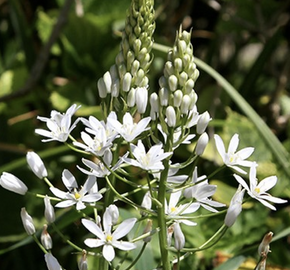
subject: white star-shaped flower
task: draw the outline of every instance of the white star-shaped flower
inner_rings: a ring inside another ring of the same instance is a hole
[[[215,133],[214,137],[217,149],[225,165],[235,170],[240,173],[245,174],[246,174],[246,172],[237,166],[251,167],[253,163],[253,162],[245,160],[253,153],[254,149],[253,147],[249,147],[242,149],[237,152],[236,152],[238,147],[239,141],[239,136],[238,134],[234,134],[230,141],[228,149],[226,153],[224,144],[220,136],[216,134]]]
[[[266,178],[262,180],[258,183],[258,181],[256,177],[256,164],[254,164],[250,169],[249,177],[250,185],[248,186],[244,179],[243,179],[238,175],[234,174],[234,176],[241,186],[246,189],[247,193],[253,198],[257,200],[267,207],[273,210],[276,210],[276,208],[268,202],[277,203],[285,203],[288,201],[275,197],[271,196],[267,191],[276,185],[277,181],[277,177],[275,176],[271,176]]]
[[[152,118],[148,117],[142,119],[137,123],[133,123],[133,118],[130,113],[126,113],[123,118],[123,124],[121,124],[118,120],[113,118],[109,118],[107,119],[107,123],[123,137],[127,142],[131,142],[144,131],[149,129],[150,128],[146,128],[151,119]]]
[[[41,121],[46,122],[47,127],[50,131],[43,129],[37,129],[34,131],[38,134],[48,138],[49,139],[44,139],[41,141],[45,142],[52,141],[57,140],[55,141],[65,142],[73,129],[75,128],[77,123],[80,120],[78,119],[72,124],[71,125],[71,120],[72,116],[80,107],[75,104],[68,108],[68,109],[65,114],[63,114],[54,110],[51,112],[51,116],[50,118],[42,117],[38,116],[37,118]]]
[[[129,164],[143,169],[149,171],[158,171],[164,169],[163,165],[162,160],[166,158],[172,154],[172,152],[165,152],[165,154],[163,148],[162,150],[163,145],[160,143],[153,146],[146,152],[145,148],[141,140],[138,140],[137,146],[133,144],[130,145],[132,153],[136,160],[134,159],[128,158],[124,158],[124,161]]]
[[[111,171],[115,171],[116,170],[121,166],[124,161],[123,159],[128,156],[128,152],[122,157],[119,159],[117,163],[113,166],[111,166],[112,161],[113,157],[111,150],[107,150],[104,155],[103,158],[103,163],[102,161],[94,162],[90,160],[86,159],[83,158],[82,161],[89,169],[90,170],[86,170],[78,166],[77,166],[79,170],[88,175],[93,175],[97,177],[103,177],[107,176],[111,174]],[[109,168],[111,169],[109,171],[108,167]]]
[[[86,208],[84,202],[88,203],[92,203],[97,201],[101,199],[102,195],[98,192],[94,193],[89,193],[90,190],[94,185],[96,181],[96,176],[89,176],[84,185],[78,190],[78,185],[74,176],[68,170],[64,170],[62,176],[62,180],[64,184],[68,190],[68,192],[61,191],[57,188],[53,187],[50,188],[51,192],[57,197],[63,200],[55,205],[55,207],[63,208],[71,206],[76,204],[76,209],[79,210]]]
[[[115,219],[114,215],[116,214],[116,211],[111,211],[111,209],[107,208],[104,214],[103,219],[103,231],[95,222],[86,219],[82,219],[82,224],[92,233],[97,237],[97,239],[93,238],[89,238],[84,241],[86,245],[92,248],[103,246],[102,253],[105,259],[109,262],[113,260],[115,256],[115,252],[114,248],[123,250],[128,251],[136,248],[136,245],[127,241],[118,240],[120,239],[129,233],[135,224],[137,220],[136,218],[130,218],[125,220],[116,228],[114,232],[111,231],[114,224],[113,219]]]
[[[182,191],[172,192],[169,201],[169,203],[166,202],[165,207],[165,212],[168,217],[169,218],[181,223],[183,223],[190,226],[194,226],[197,224],[196,223],[185,219],[181,217],[181,215],[188,214],[195,212],[199,209],[200,205],[200,204],[195,202],[193,203],[189,203],[177,205],[182,194]]]
[[[214,212],[218,212],[217,210],[212,207],[222,207],[226,205],[210,199],[209,199],[215,192],[218,186],[214,185],[210,185],[206,179],[205,175],[198,177],[197,172],[197,168],[196,166],[193,175],[191,179],[191,183],[195,185],[188,188],[187,188],[183,191],[183,195],[187,198],[195,198],[197,202],[198,203],[203,207],[209,211]]]

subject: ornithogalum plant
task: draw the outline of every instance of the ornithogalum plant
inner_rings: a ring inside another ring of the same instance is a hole
[[[163,74],[160,78],[158,90],[150,88],[148,74],[152,60],[153,33],[155,29],[153,0],[132,0],[131,6],[128,12],[119,52],[111,68],[98,81],[98,93],[104,113],[104,119],[98,119],[94,116],[74,119],[74,114],[81,107],[73,103],[65,113],[52,111],[50,117],[38,117],[48,128],[36,129],[36,133],[44,137],[43,142],[57,141],[62,142],[79,153],[83,153],[82,163],[76,167],[84,174],[83,179],[78,179],[65,167],[62,174],[63,187],[56,187],[50,182],[48,173],[43,162],[35,152],[27,152],[28,165],[37,177],[43,179],[48,186],[47,194],[38,194],[37,197],[43,198],[45,207],[44,215],[48,225],[44,225],[40,243],[37,237],[32,217],[22,207],[21,216],[26,232],[33,237],[44,253],[48,270],[62,269],[56,255],[52,255],[53,247],[49,229],[53,226],[53,233],[65,237],[55,224],[55,209],[74,207],[84,215],[79,225],[88,230],[83,243],[80,247],[72,241],[64,239],[81,257],[78,266],[80,270],[91,269],[133,269],[153,237],[157,238],[159,254],[154,255],[157,259],[155,269],[178,269],[181,260],[186,259],[188,255],[210,247],[219,240],[229,227],[233,226],[241,212],[244,196],[256,200],[274,211],[273,203],[285,203],[285,200],[271,196],[268,192],[277,182],[276,176],[269,177],[259,182],[256,177],[257,162],[247,160],[254,151],[253,146],[238,150],[239,142],[239,134],[233,134],[227,153],[221,136],[214,135],[216,146],[224,164],[222,168],[228,167],[234,171],[233,177],[237,182],[237,190],[228,207],[212,198],[218,187],[210,183],[210,178],[200,172],[197,161],[204,151],[209,141],[207,127],[211,119],[209,112],[199,112],[197,107],[198,95],[194,89],[199,73],[194,60],[191,33],[178,29],[172,49],[168,52]],[[220,223],[220,229],[201,247],[192,247],[183,228],[191,225],[193,234],[200,217],[200,210],[203,218],[223,216],[225,221]],[[5,171],[0,178],[0,186],[23,196],[30,192],[27,187],[19,178]],[[181,163],[174,163],[176,151],[184,144],[194,144],[195,148],[187,159]],[[268,252],[269,240],[260,247],[261,262],[265,262]],[[84,129],[76,139],[71,135],[77,125],[82,125]],[[122,218],[120,208],[132,210],[132,217]],[[87,256],[96,256],[97,265],[88,265]],[[140,172],[145,181],[141,186],[136,180],[136,172]],[[129,190],[121,194],[118,185],[121,181]],[[107,186],[99,190],[98,185],[102,180]],[[134,201],[132,194],[138,194],[139,200]],[[136,249],[135,258],[129,251]],[[86,208],[94,209],[87,215]],[[215,175],[216,170],[210,173],[211,178]],[[182,175],[182,170],[190,173]],[[143,243],[141,249],[137,242]]]

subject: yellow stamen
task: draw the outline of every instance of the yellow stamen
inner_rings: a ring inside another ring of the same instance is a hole
[[[259,194],[260,192],[260,188],[257,187],[253,190],[255,190],[255,192]]]
[[[113,237],[111,235],[107,235],[106,237],[106,241],[110,242],[110,240],[111,242]]]
[[[76,191],[74,195],[77,200],[82,196],[77,192]]]

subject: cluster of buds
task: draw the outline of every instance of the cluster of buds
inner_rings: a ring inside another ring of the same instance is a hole
[[[111,66],[110,71],[106,72],[103,77],[99,79],[98,84],[99,95],[102,99],[106,98],[108,94],[116,98],[120,96],[120,99],[115,99],[114,104],[116,108],[120,108],[120,101],[124,102],[124,108],[137,106],[137,111],[142,114],[146,111],[146,107],[148,98],[148,77],[145,75],[148,73],[149,67],[152,61],[151,51],[153,44],[152,36],[155,29],[153,0],[134,0],[132,4],[127,16],[125,30],[123,33],[120,51],[115,60],[115,64]]]
[[[170,127],[175,127],[188,124],[186,123],[195,115],[197,96],[193,88],[199,75],[199,72],[194,61],[192,45],[190,41],[191,37],[191,32],[183,31],[181,28],[177,34],[176,40],[172,50],[168,54],[168,58],[164,68],[164,74],[159,81],[160,89],[158,95],[154,93],[150,96],[151,111],[150,116],[154,120],[165,115],[167,124]]]

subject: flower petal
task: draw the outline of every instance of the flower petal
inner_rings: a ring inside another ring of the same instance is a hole
[[[105,241],[105,236],[100,227],[94,222],[90,220],[86,219],[82,219],[81,221],[84,226],[92,233],[102,240]]]
[[[87,240],[86,238],[84,242],[88,247],[93,248],[101,246],[105,244],[105,241],[99,239],[89,238]]]
[[[113,260],[115,256],[115,252],[113,247],[114,246],[105,244],[103,247],[102,253],[105,259],[110,262],[111,261]]]
[[[126,251],[131,250],[136,248],[136,245],[133,243],[131,243],[127,241],[114,241],[113,244],[113,246],[121,250],[125,250]]]
[[[123,221],[117,228],[112,235],[115,240],[117,240],[121,238],[127,234],[128,234],[131,229],[132,229],[135,224],[137,220],[136,218],[131,218]]]

